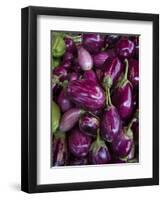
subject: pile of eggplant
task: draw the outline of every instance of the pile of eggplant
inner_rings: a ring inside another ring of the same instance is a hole
[[[52,116],[51,120],[52,138],[52,166],[83,165],[92,165],[118,163],[133,163],[139,161],[139,70],[139,36],[133,35],[102,34],[94,33],[73,33],[53,32],[51,48],[52,56]]]

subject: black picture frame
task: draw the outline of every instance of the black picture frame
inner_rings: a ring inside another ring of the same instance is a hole
[[[72,190],[95,189],[106,188],[125,187],[136,186],[159,185],[159,14],[132,13],[94,10],[71,9],[61,8],[41,7],[29,6],[31,7],[22,8],[21,15],[21,78],[22,76],[21,85],[21,155],[21,190],[29,193],[46,192],[63,191]],[[153,177],[149,178],[121,180],[90,182],[57,184],[37,185],[37,121],[37,47],[37,15],[51,15],[60,16],[83,17],[94,18],[117,19],[129,20],[150,21],[153,23]]]

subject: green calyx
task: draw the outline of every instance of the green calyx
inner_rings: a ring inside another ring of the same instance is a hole
[[[64,40],[62,36],[63,35],[58,35],[60,34],[54,36],[54,38],[52,48],[52,54],[54,58],[60,58],[65,53],[66,47]]]
[[[82,38],[81,35],[66,35],[64,36],[71,39],[76,43],[81,43],[82,42]]]
[[[106,88],[111,88],[111,87],[113,83],[112,78],[109,76],[105,76],[103,80],[103,84],[104,88],[108,87]]]
[[[110,89],[111,88],[107,87],[105,89],[106,96],[105,94],[106,98],[106,105],[108,106],[112,106],[113,105],[111,100],[111,96]]]
[[[52,119],[51,124],[52,133],[54,134],[56,131],[58,129],[61,116],[61,113],[58,105],[53,101],[51,107],[52,105],[52,111],[51,116],[52,114],[51,121]]]
[[[104,141],[103,140],[102,141],[100,137],[99,128],[97,131],[97,135],[96,139],[92,144],[90,148],[90,149],[94,154],[99,151],[100,148],[102,147],[106,148],[106,145]]]
[[[60,64],[60,58],[52,58],[52,69],[53,69],[59,66]]]

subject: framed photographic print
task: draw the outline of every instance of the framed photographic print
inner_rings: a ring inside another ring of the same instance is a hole
[[[75,190],[153,185],[159,185],[159,15],[155,14],[133,13],[104,11],[42,7],[31,7],[22,8],[22,91],[22,143],[21,166],[22,190],[29,193]]]

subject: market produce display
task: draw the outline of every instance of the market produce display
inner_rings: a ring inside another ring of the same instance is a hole
[[[52,149],[52,166],[56,166],[89,165],[131,163],[139,162],[139,36],[135,35],[106,34],[92,33],[76,33],[52,32],[51,48],[52,68],[52,96],[51,111]]]

